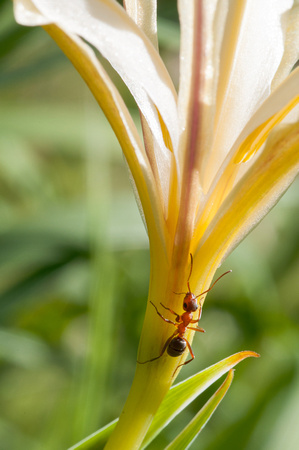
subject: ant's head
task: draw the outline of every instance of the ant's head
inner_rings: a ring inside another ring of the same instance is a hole
[[[185,295],[184,299],[183,306],[184,311],[191,312],[193,312],[197,310],[198,309],[198,305],[196,297],[193,293],[189,292]]]
[[[187,281],[188,292],[186,293],[179,293],[173,292],[178,295],[184,294],[185,295],[184,299],[183,306],[184,311],[191,312],[193,312],[197,310],[199,306],[197,302],[197,298],[198,298],[210,291],[218,281],[219,280],[225,275],[231,272],[231,270],[228,271],[224,273],[219,277],[214,282],[210,288],[202,292],[196,296],[191,291],[190,285],[189,281],[192,273],[193,265],[193,257],[191,253],[190,252],[191,263],[190,272]],[[201,307],[203,305],[200,305],[200,309]]]

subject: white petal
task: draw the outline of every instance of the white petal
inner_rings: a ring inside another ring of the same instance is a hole
[[[39,11],[35,6],[31,0],[19,0],[14,2],[14,12],[15,18],[18,23],[22,25],[29,26],[40,26],[48,24],[51,22],[43,15]]]
[[[220,82],[222,73],[226,73],[227,58],[230,58],[229,67],[230,71],[227,83],[218,90],[217,97],[222,99],[221,104],[217,103],[217,121],[215,125],[215,139],[209,162],[205,170],[205,188],[209,186],[215,173],[237,137],[251,116],[270,93],[271,83],[280,63],[284,51],[283,42],[283,34],[281,24],[281,15],[292,6],[293,0],[247,0],[240,25],[239,33],[235,34],[233,30],[228,28],[231,24],[230,14],[235,12],[235,8],[241,7],[241,3],[230,2],[227,23],[227,28],[224,37],[223,49],[220,55]],[[228,50],[231,46],[233,53],[233,59],[231,65],[231,55]]]
[[[165,153],[169,153],[165,146],[155,106],[157,107],[170,133],[174,148],[177,146],[178,134],[178,124],[176,106],[176,94],[170,77],[159,55],[144,34],[136,25],[117,2],[113,0],[74,0],[70,2],[66,0],[33,0],[34,5],[48,20],[56,24],[67,32],[79,35],[96,47],[111,64],[123,79],[132,93],[139,107],[146,119],[161,148]]]
[[[198,256],[203,266],[208,265],[213,258],[216,264],[220,264],[238,244],[263,218],[276,203],[298,175],[299,167],[299,128],[297,123],[277,130],[267,142],[263,152],[225,200],[207,229],[198,248]]]
[[[284,52],[282,60],[274,79],[272,83],[272,89],[278,86],[287,75],[288,75],[299,58],[299,0],[295,0],[293,8],[289,10],[283,15],[282,20],[282,24],[284,36]]]
[[[124,6],[126,10],[129,15],[134,21],[144,32],[156,48],[158,47],[157,34],[157,0],[139,0],[137,3],[136,0],[124,0]]]
[[[299,95],[299,68],[297,68],[264,102],[250,119],[239,135],[232,147],[230,152],[221,166],[210,188],[209,193],[206,197],[206,202],[209,202],[218,183],[222,184],[220,179],[224,180],[227,175],[225,170],[235,158],[238,152],[239,147],[250,134],[269,119],[288,105],[293,99]],[[239,171],[233,185],[235,185],[240,179],[250,168],[250,167],[260,155],[261,151],[257,151],[255,158],[250,159],[247,163],[239,164],[234,167]],[[290,111],[289,115],[284,119],[284,123],[293,123],[298,121],[298,109],[296,105],[294,111]],[[200,219],[200,215],[198,213],[198,220]]]
[[[250,119],[240,134],[232,147],[231,154],[233,154],[250,133],[254,131],[257,127],[267,121],[272,116],[278,112],[290,102],[295,97],[299,95],[299,67],[290,74],[290,75],[264,102]],[[297,120],[296,116],[295,120]]]
[[[192,116],[188,118],[188,111],[192,103],[197,101],[199,93],[194,91],[194,67],[199,57],[201,58],[200,64],[201,68],[200,72],[204,75],[204,83],[201,81],[200,94],[200,98],[202,111],[201,115],[202,127],[203,131],[200,137],[200,144],[197,150],[202,156],[211,146],[211,138],[213,135],[213,120],[217,74],[215,70],[216,65],[213,60],[215,54],[215,50],[221,42],[222,38],[223,23],[225,19],[226,1],[223,1],[218,4],[218,0],[211,0],[202,3],[202,12],[201,23],[198,23],[200,17],[196,17],[196,6],[194,1],[186,0],[179,0],[178,2],[181,31],[180,62],[180,79],[178,103],[179,118],[181,131],[180,160],[181,165],[183,165],[184,154],[182,153],[185,149],[184,141],[186,132],[189,128],[188,120],[192,120]],[[199,43],[196,37],[198,27],[200,28],[202,37],[201,44],[202,48],[198,49]],[[217,34],[212,33],[216,22],[217,21]],[[220,16],[222,21],[215,20],[215,16]]]

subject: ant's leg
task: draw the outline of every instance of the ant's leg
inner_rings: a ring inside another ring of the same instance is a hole
[[[179,322],[180,320],[180,315],[175,312],[171,309],[165,306],[160,302],[161,306],[167,310],[168,310],[175,315],[176,315],[176,321]]]
[[[174,336],[178,334],[178,333],[177,329],[167,340],[165,343],[159,356],[156,357],[149,360],[147,360],[143,362],[137,360],[137,363],[141,364],[145,364],[146,363],[151,362],[158,359],[163,355]]]
[[[174,376],[179,367],[180,367],[189,363],[194,360],[195,356],[192,350],[191,346],[189,342],[186,338],[182,337],[182,338],[186,343],[191,356],[191,359],[188,360],[181,364],[177,366],[173,374],[173,376]]]
[[[198,322],[201,318],[202,312],[202,308],[200,304],[199,307],[198,318],[193,320],[192,319],[190,323],[194,323]]]
[[[205,332],[206,331],[202,328],[198,327],[187,327],[187,329],[188,329],[201,332]]]
[[[201,318],[202,312],[202,307],[201,305],[199,310],[198,317],[198,322]]]
[[[191,323],[197,323],[201,318],[202,313],[202,309],[200,307],[199,315],[197,319],[194,319],[189,322]]]
[[[165,322],[173,324],[175,326],[177,326],[176,323],[175,323],[172,321],[168,319],[164,318],[158,310],[156,306],[155,306],[153,302],[150,301],[150,302],[154,307],[155,308],[157,313]]]

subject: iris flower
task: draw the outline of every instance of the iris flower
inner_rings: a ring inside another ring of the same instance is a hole
[[[156,0],[124,0],[124,8],[114,0],[14,0],[15,18],[21,25],[42,26],[57,43],[84,79],[111,124],[123,151],[134,183],[136,196],[149,238],[151,267],[148,305],[140,342],[138,361],[144,361],[157,357],[173,330],[171,326],[159,318],[151,302],[158,306],[160,302],[175,311],[182,312],[182,297],[175,292],[186,292],[192,253],[194,262],[190,282],[192,292],[198,294],[208,289],[217,269],[236,246],[261,220],[291,184],[297,174],[299,165],[299,127],[298,118],[299,86],[299,68],[293,68],[298,58],[299,29],[298,25],[299,5],[297,0],[178,0],[181,36],[179,86],[177,91],[159,53],[157,35]],[[138,364],[132,389],[117,428],[107,448],[138,448],[155,413],[174,379],[173,374],[177,366],[185,361],[187,351],[177,359],[166,355],[147,364]],[[131,92],[140,111],[143,136],[142,140],[121,96],[97,58],[93,49],[99,51],[119,74]],[[191,343],[194,331],[188,330],[186,337]],[[203,295],[199,300],[201,308],[205,299]]]

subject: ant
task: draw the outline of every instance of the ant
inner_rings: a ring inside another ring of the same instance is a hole
[[[175,322],[164,317],[158,310],[154,303],[150,302],[155,308],[157,313],[165,322],[173,324],[176,328],[175,332],[168,338],[163,347],[159,356],[143,362],[138,361],[139,364],[144,364],[159,359],[164,353],[167,350],[168,355],[172,357],[177,357],[183,354],[187,346],[192,358],[176,367],[174,374],[178,368],[191,362],[195,357],[189,342],[184,336],[187,330],[187,329],[201,332],[205,332],[204,328],[189,326],[189,324],[196,324],[200,320],[202,312],[202,307],[200,303],[198,306],[197,299],[211,290],[218,281],[225,275],[231,272],[231,270],[224,273],[214,282],[210,288],[196,296],[191,291],[189,280],[191,276],[193,267],[193,257],[190,252],[191,262],[190,272],[187,281],[188,292],[184,293],[179,293],[173,292],[177,295],[185,295],[183,302],[183,308],[185,312],[181,316],[169,308],[160,303],[163,308],[169,311],[176,316]],[[199,314],[197,319],[193,319],[193,312],[197,311],[199,306]]]

